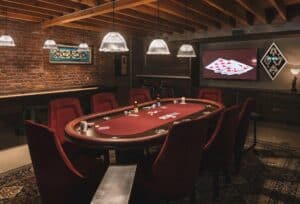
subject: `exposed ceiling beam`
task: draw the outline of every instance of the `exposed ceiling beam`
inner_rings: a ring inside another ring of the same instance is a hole
[[[23,5],[32,7],[33,8],[41,8],[46,9],[52,11],[57,11],[65,13],[69,13],[74,12],[74,9],[64,7],[51,4],[45,2],[41,2],[36,0],[25,0],[27,1],[21,0],[4,0],[7,2],[11,2],[17,4],[19,5],[17,6],[23,6]]]
[[[37,22],[39,22],[44,19],[41,18],[32,16],[31,15],[23,14],[16,12],[5,11],[5,13],[1,8],[0,11],[0,16],[6,18],[20,20],[24,21]]]
[[[80,10],[88,8],[88,6],[87,5],[76,2],[71,1],[67,0],[38,0],[40,1],[60,6],[73,9]]]
[[[283,1],[284,0],[269,0],[269,1],[274,8],[275,8],[282,20],[286,21],[287,20],[287,16],[286,7]]]
[[[220,11],[225,14],[234,18],[242,24],[245,25],[249,25],[249,22],[248,24],[246,13],[245,13],[240,9],[236,8],[236,6],[234,0],[225,0],[227,1],[219,0],[202,0],[206,3],[212,7]]]
[[[199,14],[200,15],[204,16],[221,24],[225,24],[230,26],[234,26],[235,25],[232,19],[232,18],[227,16],[215,9],[209,6],[203,4],[199,1],[189,1],[187,2],[188,8],[189,10]],[[170,0],[173,2],[182,7],[186,5],[185,4],[182,0]]]
[[[127,18],[129,17],[132,18],[153,24],[153,26],[157,26],[157,18],[147,14],[141,13],[137,11],[129,9],[124,9],[126,10],[119,11],[117,12]],[[179,33],[183,32],[184,28],[180,27],[181,26],[177,24],[172,22],[161,19],[160,22],[160,26],[166,28],[164,29],[173,30],[176,32],[180,32]]]
[[[90,7],[92,7],[98,5],[98,4],[97,0],[71,0],[71,1],[79,3],[84,4]]]
[[[68,23],[79,20],[92,17],[101,15],[106,14],[113,11],[111,10],[113,10],[111,1],[110,2],[98,6],[79,11],[74,12],[45,22],[43,23],[42,27],[45,28],[66,23]],[[116,1],[115,4],[115,11],[121,10],[123,9],[130,8],[145,4],[154,2],[156,0],[124,0],[120,1]]]
[[[265,11],[261,3],[262,3],[261,0],[234,0],[238,3],[245,9],[249,12],[253,14],[261,23],[267,23],[265,12]]]
[[[124,15],[120,13],[115,13],[115,19],[120,21],[121,22],[136,25],[134,26],[141,27],[150,28],[150,29],[159,31],[169,33],[174,31],[179,32],[183,32],[183,30],[178,28],[173,28],[167,27],[161,24],[159,27],[157,26],[156,22],[149,22],[138,19],[125,15]],[[106,14],[105,17],[112,18],[112,14]]]
[[[185,5],[178,5],[175,3],[171,1],[165,0],[160,0],[159,5],[159,10],[162,12],[168,13],[168,14],[176,16],[180,18],[187,19],[188,23],[192,23],[199,26],[199,27],[203,28],[203,26],[207,26],[220,27],[220,25],[216,22],[212,20],[194,13],[195,12],[188,12],[186,16],[185,7]],[[155,9],[157,8],[157,4],[148,4],[147,6],[151,7]]]
[[[195,27],[192,25],[191,24],[187,25],[186,24],[184,19],[164,13],[160,13],[160,21],[171,22],[175,23],[179,26],[185,29],[186,30],[194,32],[195,31]],[[130,8],[138,12],[142,12],[142,13],[156,17],[157,16],[156,11],[157,10],[150,7],[143,6],[139,6],[139,7]]]
[[[37,13],[45,15],[45,14],[53,16],[59,16],[63,14],[64,13],[60,12],[49,10],[43,8],[39,8],[26,5],[21,5],[17,3],[14,3],[7,1],[0,0],[0,4],[1,6],[10,8],[15,9],[27,11],[35,13]]]

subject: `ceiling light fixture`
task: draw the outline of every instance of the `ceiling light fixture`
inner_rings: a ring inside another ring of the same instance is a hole
[[[177,57],[180,58],[189,58],[196,57],[196,54],[192,45],[187,43],[185,43],[181,45],[177,53]],[[185,23],[187,26],[187,12],[188,8],[187,10],[188,5],[187,4],[187,0],[185,0]],[[186,41],[187,40],[187,36],[185,36]]]
[[[146,54],[149,55],[169,55],[170,53],[167,43],[162,39],[160,38],[152,40],[152,41],[149,46],[148,50]],[[159,30],[159,0],[157,0],[157,27]]]
[[[113,32],[108,32],[104,37],[101,43],[99,50],[101,52],[109,52],[113,53],[120,52],[125,52],[129,51],[126,42],[124,38],[119,32],[115,32],[115,16],[114,18],[115,12],[115,0],[112,0],[113,4]]]
[[[5,47],[12,47],[16,46],[14,40],[11,36],[6,34],[7,30],[8,19],[7,18],[7,10],[6,12],[5,25],[5,29],[4,34],[0,36],[0,46]]]
[[[80,43],[78,47],[78,51],[88,51],[89,50],[89,46],[86,42],[86,33],[87,32],[83,31],[83,42]]]
[[[50,40],[49,38],[44,41],[43,49],[54,50],[52,49],[57,49],[58,48],[56,43],[55,40],[51,39]]]

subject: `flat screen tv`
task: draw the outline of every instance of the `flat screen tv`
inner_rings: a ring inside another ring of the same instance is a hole
[[[203,78],[207,79],[244,80],[257,80],[257,48],[248,48],[246,49],[241,49],[219,50],[210,50],[204,51],[202,55],[203,71]]]

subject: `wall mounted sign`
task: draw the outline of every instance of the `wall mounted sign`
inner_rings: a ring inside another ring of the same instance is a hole
[[[92,62],[92,52],[91,48],[85,51],[78,50],[78,46],[62,45],[56,45],[59,47],[56,49],[50,50],[49,58],[49,62],[51,63],[58,64],[91,64]]]
[[[273,42],[264,55],[260,62],[271,79],[274,80],[282,70],[284,67],[288,62],[287,60],[280,50],[277,45]]]

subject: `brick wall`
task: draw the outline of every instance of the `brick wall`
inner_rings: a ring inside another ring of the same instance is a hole
[[[59,27],[44,31],[40,29],[40,25],[33,23],[14,21],[9,21],[7,24],[8,33],[15,39],[16,47],[6,48],[8,47],[0,47],[0,95],[5,94],[27,92],[46,90],[51,90],[98,85],[114,85],[113,60],[113,56],[100,53],[98,50],[102,37],[99,33],[89,32],[85,32],[87,42],[93,49],[93,65],[57,65],[49,63],[49,51],[41,49],[46,38],[51,38],[60,44],[66,44],[77,45],[83,40],[83,31],[75,29],[63,28]],[[0,34],[4,33],[5,22],[0,21]]]

